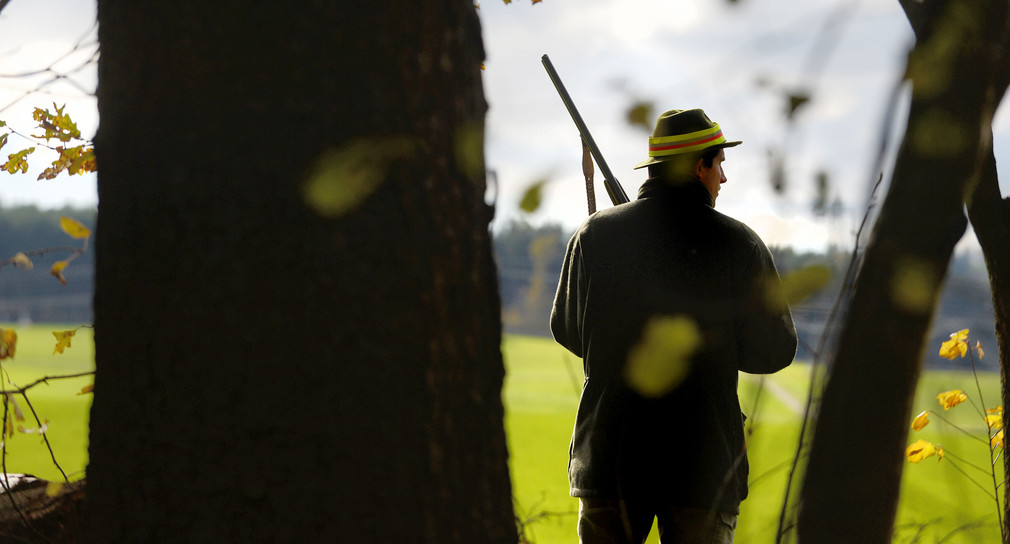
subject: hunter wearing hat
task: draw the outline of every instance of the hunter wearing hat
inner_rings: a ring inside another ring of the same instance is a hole
[[[571,495],[580,499],[578,530],[581,543],[643,543],[657,518],[661,543],[732,543],[740,502],[746,497],[748,472],[742,414],[737,395],[738,371],[770,374],[791,364],[798,340],[789,310],[781,295],[779,278],[767,246],[749,227],[713,209],[721,186],[727,179],[722,168],[726,149],[742,143],[726,140],[720,127],[700,109],[667,111],[660,116],[649,142],[649,157],[634,168],[648,168],[649,177],[641,187],[636,200],[592,214],[569,241],[550,321],[555,340],[584,360],[585,379],[570,448],[569,474]]]

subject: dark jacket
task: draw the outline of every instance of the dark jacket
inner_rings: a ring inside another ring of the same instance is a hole
[[[737,372],[771,373],[790,365],[798,342],[790,313],[779,297],[781,285],[769,251],[757,235],[745,225],[714,210],[708,190],[698,181],[676,186],[651,178],[640,188],[638,200],[593,214],[570,239],[551,317],[551,328],[556,341],[584,360],[585,379],[571,444],[569,471],[571,494],[576,497],[651,498],[673,505],[715,509],[735,514],[747,493],[747,468],[742,416],[737,395]],[[688,376],[669,392],[657,398],[641,396],[629,387],[622,376],[629,349],[640,340],[646,321],[655,316],[689,316],[701,331],[702,345],[693,355]]]

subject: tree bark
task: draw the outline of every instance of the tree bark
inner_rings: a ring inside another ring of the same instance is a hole
[[[92,411],[84,542],[516,542],[500,393],[504,372],[500,349],[500,310],[484,200],[482,50],[479,23],[470,0],[272,3],[100,0],[99,130],[95,145],[100,167],[95,300],[96,381]]]
[[[908,71],[913,93],[906,135],[899,150],[892,181],[874,228],[837,346],[830,376],[822,399],[803,487],[798,522],[800,543],[862,542],[881,543],[891,542],[912,403],[920,369],[924,341],[953,248],[967,227],[962,204],[974,181],[985,145],[982,135],[992,122],[993,90],[985,76],[994,46],[1005,29],[1007,2],[961,0],[935,4],[936,10],[920,12],[929,16],[910,55]]]
[[[995,160],[990,136],[990,143],[979,181],[968,204],[968,214],[984,255],[992,292],[996,334],[1000,364],[1003,406],[1010,406],[1010,324],[1010,257],[1010,200],[1001,198]],[[1010,490],[1004,485],[1003,534],[1010,534],[1010,506],[1006,503],[1010,496]],[[1004,457],[1005,474],[1010,474],[1010,462]]]

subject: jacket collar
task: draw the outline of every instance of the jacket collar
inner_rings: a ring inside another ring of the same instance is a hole
[[[701,182],[694,180],[679,184],[672,183],[659,178],[651,177],[639,188],[638,199],[653,198],[671,199],[682,205],[704,205],[711,208],[713,204],[711,195]]]

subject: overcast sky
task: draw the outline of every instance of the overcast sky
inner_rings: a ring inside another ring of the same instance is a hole
[[[829,243],[850,245],[878,168],[873,168],[884,132],[883,121],[913,36],[896,0],[738,0],[598,0],[582,2],[514,0],[509,6],[495,0],[482,0],[480,10],[486,50],[485,91],[489,104],[487,162],[498,181],[498,226],[516,217],[535,223],[556,222],[573,229],[587,216],[579,136],[539,61],[548,53],[611,168],[632,199],[646,174],[631,168],[647,156],[647,131],[629,126],[624,115],[635,100],[653,101],[657,114],[669,109],[701,107],[722,126],[727,138],[745,143],[727,151],[727,179],[716,208],[751,225],[770,244],[822,249]],[[832,192],[846,207],[839,221],[812,217],[816,173],[828,172]],[[515,206],[525,187],[540,179],[549,178],[543,206],[535,214],[523,215]],[[791,128],[783,121],[788,90],[809,92],[813,99],[798,114]],[[769,150],[784,154],[786,192],[779,194],[772,190]],[[999,116],[996,126],[997,157],[1010,160],[999,144],[1007,141],[1008,115]],[[907,105],[903,103],[891,131],[900,135]],[[598,206],[610,206],[597,170]]]
[[[536,224],[555,222],[573,230],[586,216],[579,135],[539,60],[548,53],[590,128],[611,169],[633,199],[645,175],[631,167],[646,157],[648,131],[628,125],[624,117],[631,103],[642,100],[654,103],[652,118],[667,109],[701,107],[721,125],[727,137],[745,144],[727,151],[727,181],[716,208],[751,225],[771,245],[794,244],[807,249],[823,249],[829,243],[849,245],[875,175],[874,162],[881,141],[887,105],[894,91],[912,35],[896,0],[634,0],[545,0],[535,5],[528,0],[481,0],[479,11],[487,59],[483,85],[488,102],[486,157],[491,185],[488,198],[497,200],[496,228],[518,217]],[[95,63],[69,75],[74,84],[58,81],[29,92],[80,65],[95,52],[95,2],[84,0],[13,0],[0,14],[0,76],[45,68],[79,44],[84,46],[54,65],[54,72],[32,77],[0,77],[0,115],[10,125],[31,133],[33,107],[64,103],[87,137],[97,129],[97,108],[91,92],[96,85]],[[34,203],[43,207],[96,204],[95,176],[63,176],[53,181],[35,181],[45,156],[38,150],[32,173],[0,178],[0,204]],[[833,196],[844,204],[845,213],[836,221],[810,215],[816,173],[828,172]],[[524,214],[516,206],[526,187],[547,178],[543,204],[534,214]],[[997,160],[1006,165],[1010,118],[1004,107],[996,122]],[[812,99],[788,126],[784,120],[787,91],[809,93]],[[772,191],[770,152],[784,156],[785,193]],[[597,171],[598,207],[610,206]],[[27,143],[13,135],[2,156]],[[890,130],[900,135],[905,107]]]

